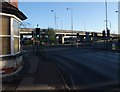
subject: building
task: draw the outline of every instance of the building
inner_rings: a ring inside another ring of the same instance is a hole
[[[20,47],[20,34],[19,30],[20,22],[21,22],[26,19],[28,18],[18,9],[18,1],[16,0],[3,0],[1,1],[0,2],[0,72],[2,73],[2,77],[6,77],[14,74],[20,70],[22,69],[22,53]]]

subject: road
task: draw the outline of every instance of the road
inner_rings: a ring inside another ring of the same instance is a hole
[[[118,87],[120,88],[118,84],[119,82],[120,84],[119,75],[119,62],[118,62],[120,55],[118,52],[109,51],[101,50],[93,48],[81,46],[77,47],[65,46],[47,46],[39,47],[27,46],[23,48],[26,51],[24,55],[24,63],[23,70],[18,74],[14,77],[11,76],[11,79],[7,79],[10,80],[3,83],[3,89],[8,91],[9,92],[9,90],[23,90],[23,88],[29,90],[39,90],[43,89],[41,86],[42,82],[43,83],[49,86],[45,86],[44,89],[49,89],[54,88],[60,89],[59,83],[60,84],[69,90],[87,90],[86,92],[89,90],[100,90],[100,92],[115,92],[119,90]],[[54,63],[63,76],[61,77],[60,77],[53,64]],[[30,85],[30,87],[28,86],[26,85]],[[24,84],[25,86],[22,85]]]
[[[110,51],[107,51],[82,47],[75,48],[57,47],[48,47],[43,49],[44,52],[45,50],[47,57],[48,57],[53,60],[54,63],[58,66],[62,73],[66,81],[66,82],[71,89],[77,89],[82,90],[86,89],[109,90],[118,90],[118,84],[117,86],[119,79],[119,71],[118,67],[119,63],[118,62],[118,58],[120,55],[119,53]]]

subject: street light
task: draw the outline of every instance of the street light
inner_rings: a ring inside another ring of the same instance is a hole
[[[68,8],[66,9],[71,11],[71,32],[73,29],[73,9],[72,8]]]
[[[118,11],[114,11],[117,13],[118,13]]]
[[[54,19],[55,25],[54,29],[56,29],[56,12],[53,11],[55,10],[52,10],[50,11],[54,13]]]
[[[71,29],[73,35],[73,10],[72,8],[68,8],[66,9],[71,11]],[[73,36],[72,37],[72,46],[73,44]]]
[[[105,18],[106,26],[105,26],[106,28],[105,28],[105,31],[102,32],[107,33],[107,30],[108,28],[107,27],[108,25],[107,24],[108,23],[108,20],[107,20],[107,0],[105,0],[105,16],[106,16],[106,19]],[[108,38],[106,39],[106,35],[104,36],[104,46],[106,42],[108,41]],[[107,45],[105,47],[107,47]],[[105,32],[106,31],[106,32]]]
[[[58,25],[58,21],[59,17],[57,15],[56,17],[56,29],[58,30],[59,29]]]
[[[61,18],[61,31],[63,29],[63,25],[62,20]]]
[[[108,24],[107,17],[107,0],[105,0],[105,6],[106,18],[106,33],[107,31],[107,22]]]
[[[86,31],[86,26],[87,22],[85,20],[83,23],[84,31]]]
[[[118,13],[118,34],[120,31],[120,16],[119,18],[120,14],[120,0],[118,3],[118,10],[114,12]]]
[[[109,21],[110,25],[109,23],[110,29],[111,31],[111,21]]]
[[[107,24],[108,23],[110,24],[108,25],[110,30],[111,30],[111,21],[107,20]],[[105,21],[106,23],[106,20]],[[104,24],[104,26],[105,26],[105,25]]]

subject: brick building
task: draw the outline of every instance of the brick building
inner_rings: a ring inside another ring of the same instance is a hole
[[[26,19],[28,18],[18,9],[18,1],[16,0],[3,0],[1,1],[0,2],[0,72],[2,72],[2,76],[4,77],[12,75],[19,71],[21,68],[22,70],[22,53],[20,47],[20,34],[19,30],[20,22],[21,22]]]

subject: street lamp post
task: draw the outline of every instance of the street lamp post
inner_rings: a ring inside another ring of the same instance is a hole
[[[118,34],[120,31],[120,11],[118,7],[118,11],[114,11],[117,13],[118,13]],[[118,4],[118,6],[119,6],[119,5]]]
[[[59,28],[58,25],[59,27],[58,23],[58,21],[59,17],[57,16],[56,16],[56,30],[60,29]]]
[[[63,29],[63,25],[62,20],[61,18],[61,31]]]
[[[56,12],[53,11],[55,10],[52,10],[50,11],[54,13],[54,21],[55,25],[54,29],[56,29]]]
[[[83,25],[84,29],[82,30],[86,31],[86,24],[87,24],[85,20],[83,23]]]
[[[71,26],[72,36],[73,34],[73,9],[72,8],[68,8],[66,9],[71,11]],[[73,35],[72,37],[72,46],[73,44]]]
[[[66,9],[71,11],[71,30],[73,30],[73,9],[72,8],[68,8]]]
[[[111,21],[107,20],[108,23],[110,23],[106,26],[109,26],[110,31],[111,29]],[[104,22],[106,23],[106,19]],[[105,25],[104,26],[105,28]]]
[[[107,0],[105,0],[105,8],[106,20],[106,29],[105,27],[107,33],[108,26],[107,22],[108,24],[107,16],[108,18],[107,13]],[[107,38],[105,34],[104,40],[105,38],[106,42],[108,42],[108,36]],[[106,46],[107,48],[107,43],[106,44],[105,48]]]
[[[108,24],[107,17],[107,0],[105,0],[105,6],[106,18],[106,33],[107,31],[107,22]]]
[[[109,21],[110,31],[111,29],[111,21]]]

